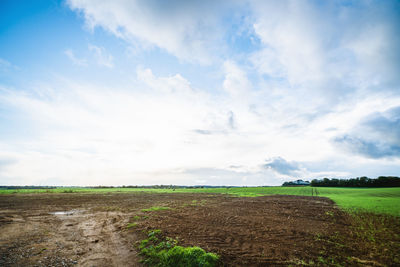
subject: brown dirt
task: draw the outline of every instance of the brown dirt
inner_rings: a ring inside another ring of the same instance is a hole
[[[140,258],[134,245],[138,238],[135,232],[128,231],[126,227],[134,215],[144,208],[148,208],[154,205],[167,205],[173,207],[195,199],[204,199],[211,198],[204,195],[166,194],[150,194],[144,193],[122,194],[87,194],[65,193],[63,194],[26,194],[0,195],[0,266],[72,266],[77,264],[81,266],[140,266]],[[55,214],[53,213],[67,211],[67,214]]]
[[[291,196],[270,196],[250,198],[242,198],[214,194],[168,194],[134,193],[90,194],[66,193],[62,194],[0,195],[0,266],[140,266],[140,256],[137,250],[137,242],[146,237],[142,230],[161,229],[166,236],[178,239],[181,246],[198,246],[221,255],[221,265],[230,266],[303,265],[307,263],[317,263],[322,251],[329,253],[334,248],[334,253],[339,253],[333,239],[323,239],[335,233],[343,235],[349,226],[349,220],[328,198]],[[141,210],[154,206],[169,206],[171,210],[147,212]],[[364,257],[356,254],[358,265],[370,265],[371,261],[362,264]],[[127,224],[137,222],[137,226],[128,229]],[[60,211],[70,211],[66,214],[53,214]],[[346,258],[348,253],[344,251]]]
[[[333,214],[337,214],[339,210],[335,208],[332,201],[326,198],[291,196],[266,196],[253,198],[229,198],[220,200],[216,203],[194,204],[178,210],[157,212],[158,213],[142,223],[147,229],[162,229],[165,235],[179,240],[181,244],[189,246],[198,246],[221,255],[222,262],[227,265],[240,266],[256,266],[297,264],[318,259],[319,251],[316,246],[316,234],[326,234],[341,225],[332,219]]]

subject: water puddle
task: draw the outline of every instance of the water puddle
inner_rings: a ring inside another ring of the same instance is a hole
[[[62,211],[50,212],[50,214],[55,215],[63,216],[66,215],[66,216],[75,214],[83,211],[79,210],[71,210],[69,211]]]

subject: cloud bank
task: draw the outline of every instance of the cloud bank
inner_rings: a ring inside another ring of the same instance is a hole
[[[355,126],[351,133],[335,138],[334,142],[335,142],[342,146],[349,151],[363,155],[371,158],[400,157],[400,107],[394,107],[382,112],[378,112],[371,114],[363,119],[360,124]]]

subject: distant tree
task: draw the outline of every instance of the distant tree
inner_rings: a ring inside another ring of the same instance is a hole
[[[364,176],[362,177],[352,178],[348,179],[324,178],[320,180],[315,179],[311,181],[311,186],[320,187],[377,187],[400,187],[400,178],[393,176],[381,176],[375,179],[372,179]]]

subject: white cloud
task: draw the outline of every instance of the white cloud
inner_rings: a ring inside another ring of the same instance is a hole
[[[222,40],[224,35],[221,26],[221,21],[224,13],[229,12],[234,2],[227,3],[215,1],[142,1],[138,0],[130,1],[124,1],[120,0],[112,1],[70,0],[68,2],[71,9],[80,11],[84,15],[87,26],[92,29],[97,26],[99,26],[132,44],[135,47],[150,48],[154,46],[158,47],[177,57],[182,60],[205,64],[209,64],[218,54],[210,51],[221,51]]]
[[[251,90],[251,84],[247,77],[246,73],[233,61],[225,61],[223,67],[224,65],[225,78],[223,83],[223,87],[225,91],[233,97],[245,97]]]
[[[259,55],[266,56],[266,62],[260,63],[266,68],[261,70],[271,75],[284,75],[291,83],[296,84],[306,81],[318,79],[323,75],[322,63],[323,57],[323,51],[321,47],[323,41],[318,35],[318,27],[316,23],[320,19],[315,9],[314,11],[308,2],[282,1],[277,3],[270,1],[261,1],[256,4],[255,10],[257,19],[254,28],[256,33],[266,47]],[[258,58],[259,61],[263,61],[263,58]]]
[[[251,60],[259,72],[266,75],[273,80],[283,81],[283,90],[279,89],[282,94],[293,94],[304,102],[304,96],[316,100],[318,111],[323,106],[333,106],[346,98],[358,98],[367,92],[379,90],[393,90],[393,86],[399,83],[398,74],[400,54],[397,48],[399,44],[399,29],[392,6],[394,3],[389,1],[384,3],[369,1],[361,1],[346,5],[340,2],[284,1],[251,1],[255,15],[254,29],[262,42],[262,49],[252,55]]]
[[[87,60],[85,59],[81,59],[76,57],[74,53],[71,49],[66,49],[64,52],[64,53],[73,63],[74,64],[80,66],[87,66]]]
[[[92,52],[98,65],[103,66],[110,68],[113,68],[114,66],[113,60],[113,56],[107,52],[105,48],[104,47],[100,47],[90,44],[88,45],[89,51],[91,51]]]
[[[142,82],[151,88],[159,92],[166,93],[194,94],[195,92],[191,86],[189,81],[184,78],[179,74],[173,76],[167,77],[155,77],[151,70],[152,69],[144,69],[140,67],[137,70],[137,76],[138,80]]]

